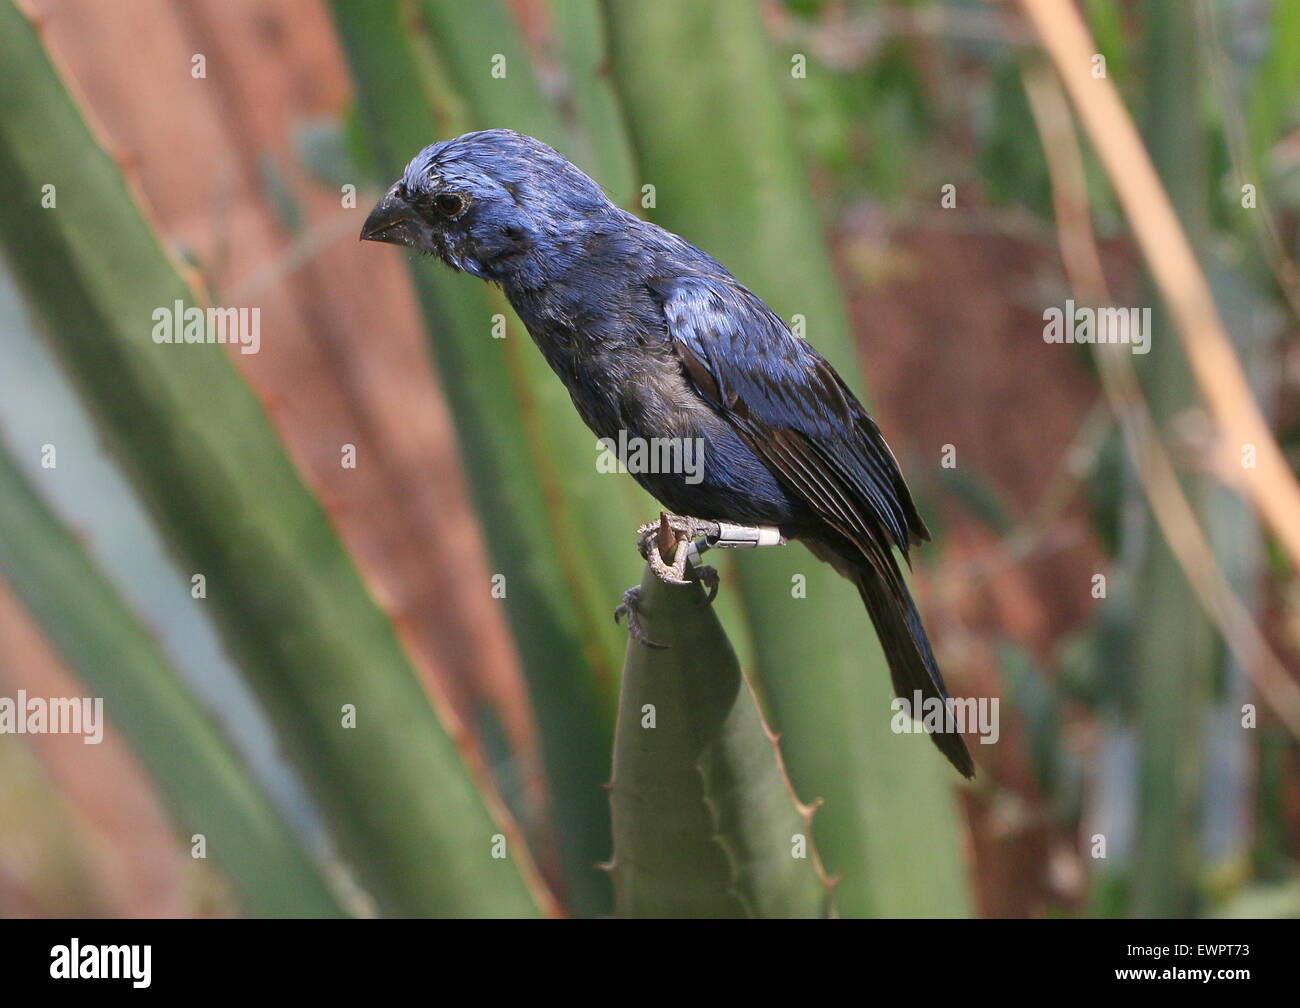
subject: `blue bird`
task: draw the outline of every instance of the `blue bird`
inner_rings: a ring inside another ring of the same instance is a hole
[[[895,556],[930,537],[891,451],[876,424],[829,363],[715,260],[681,238],[614,205],[594,181],[550,147],[526,135],[500,129],[475,132],[424,148],[376,205],[362,228],[361,239],[402,245],[439,256],[447,265],[499,285],[593,432],[600,438],[679,439],[704,446],[702,471],[688,478],[682,472],[638,471],[633,476],[675,515],[780,529],[785,539],[798,540],[856,585],[881,640],[898,697],[947,700],[945,685]],[[960,733],[942,730],[930,736],[962,775],[973,776],[973,763]]]

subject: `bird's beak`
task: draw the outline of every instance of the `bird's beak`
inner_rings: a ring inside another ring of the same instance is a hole
[[[398,187],[396,183],[377,203],[365,221],[360,233],[360,240],[383,242],[401,245],[412,245],[416,232],[411,226],[417,221],[415,210],[398,193]]]

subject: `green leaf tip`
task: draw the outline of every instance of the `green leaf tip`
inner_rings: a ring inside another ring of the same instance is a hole
[[[641,584],[638,612],[646,636],[669,646],[657,650],[629,640],[616,727],[611,802],[615,853],[607,865],[614,881],[616,913],[625,917],[830,917],[833,881],[826,876],[813,844],[810,825],[820,801],[805,805],[795,797],[784,768],[776,735],[764,723],[755,697],[719,621],[699,585],[668,586],[647,568]]]

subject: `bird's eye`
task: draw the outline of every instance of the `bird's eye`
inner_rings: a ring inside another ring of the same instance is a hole
[[[468,198],[461,193],[445,192],[435,196],[433,203],[438,212],[449,218],[454,218],[463,212],[468,204]]]

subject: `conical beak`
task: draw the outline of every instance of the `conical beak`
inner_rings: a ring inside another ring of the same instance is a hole
[[[411,226],[417,219],[415,209],[398,194],[399,186],[395,184],[377,203],[367,218],[360,232],[360,240],[383,242],[401,245],[412,245],[416,232]]]

